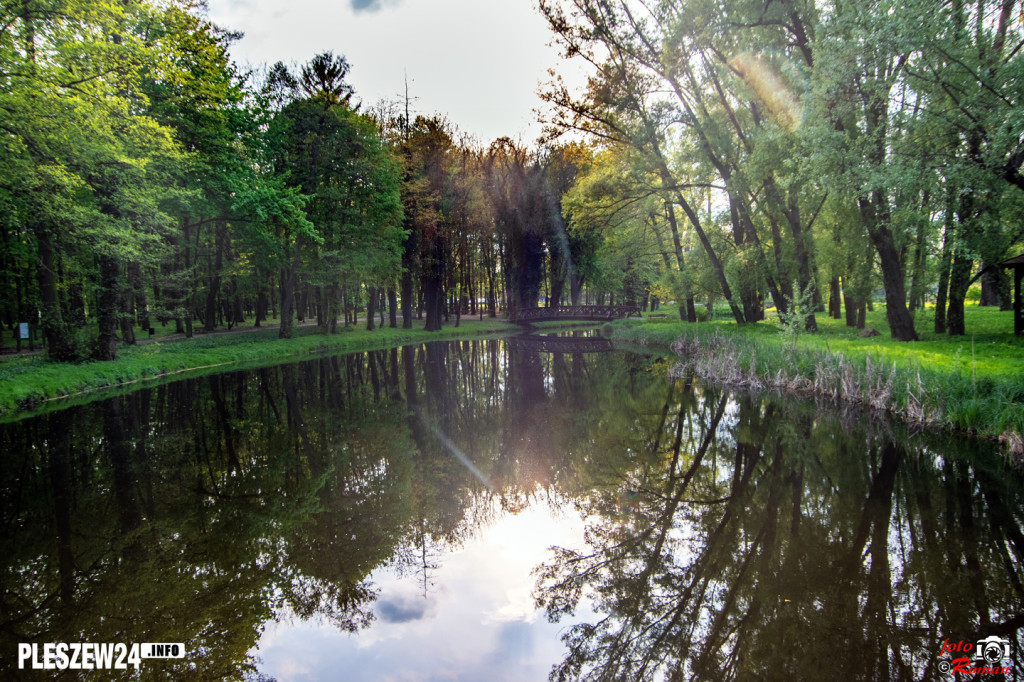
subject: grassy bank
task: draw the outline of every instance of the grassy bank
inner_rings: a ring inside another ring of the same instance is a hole
[[[484,334],[517,333],[518,328],[501,320],[480,320],[463,318],[459,327],[447,326],[440,332],[426,332],[421,329],[398,329],[384,328],[369,332],[362,327],[352,328],[334,335],[324,336],[314,327],[300,327],[293,339],[277,339],[277,328],[252,332],[224,333],[185,339],[120,347],[117,361],[73,364],[49,362],[40,355],[0,358],[0,419],[16,418],[57,401],[61,405],[94,399],[99,392],[126,390],[180,377],[270,365],[319,355],[386,348],[411,343],[459,338]]]
[[[739,327],[725,315],[697,324],[681,323],[676,316],[621,320],[606,326],[615,340],[629,344],[673,348],[693,372],[712,381],[757,390],[770,388],[888,411],[909,422],[942,426],[1000,439],[1008,450],[1024,456],[1024,338],[1013,336],[1011,313],[967,306],[968,337],[951,337],[931,333],[932,312],[918,313],[919,342],[901,343],[889,339],[883,309],[869,313],[867,323],[882,335],[866,339],[840,321],[818,316],[819,333],[788,337],[771,321]],[[107,363],[92,362],[75,365],[52,363],[37,355],[0,359],[0,421],[28,414],[179,378],[269,365],[321,355],[391,347],[404,344],[488,334],[516,333],[519,329],[500,320],[463,319],[459,328],[448,326],[440,333],[386,328],[368,332],[360,326],[331,336],[320,335],[315,327],[298,328],[296,339],[278,340],[277,329],[201,336],[186,340],[166,340],[120,349],[118,361]],[[542,328],[565,326],[547,322]]]
[[[903,344],[889,338],[883,309],[869,313],[867,323],[882,335],[865,339],[839,321],[818,315],[819,333],[792,337],[782,334],[778,326],[770,321],[740,327],[725,318],[690,325],[673,318],[618,321],[609,326],[614,339],[635,343],[673,347],[689,370],[712,381],[755,389],[771,388],[888,411],[911,423],[939,425],[999,439],[1010,452],[1024,456],[1024,339],[1012,334],[1012,313],[974,306],[967,306],[967,337],[950,337],[931,333],[932,311],[920,311],[916,322],[921,341]]]

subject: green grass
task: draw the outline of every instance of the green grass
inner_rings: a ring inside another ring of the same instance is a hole
[[[500,320],[478,320],[464,317],[459,327],[447,326],[440,332],[424,332],[420,321],[414,329],[393,329],[386,327],[368,333],[363,326],[350,328],[333,335],[324,336],[314,327],[297,327],[295,339],[277,339],[278,330],[274,328],[252,332],[200,335],[190,339],[161,341],[135,346],[120,346],[116,361],[74,364],[50,362],[40,355],[0,358],[0,420],[8,420],[78,402],[86,402],[115,393],[189,376],[277,364],[320,355],[387,348],[405,344],[488,334],[517,333],[519,328]]]
[[[669,346],[684,335],[695,341],[700,352],[722,345],[721,338],[729,339],[729,351],[749,377],[789,376],[794,386],[806,385],[795,379],[801,376],[813,385],[827,383],[823,375],[836,376],[841,362],[843,371],[852,371],[860,385],[869,380],[889,382],[884,409],[905,416],[920,413],[920,420],[939,423],[952,428],[1003,439],[1012,448],[1020,448],[1020,436],[1024,431],[1024,337],[1014,336],[1012,312],[967,305],[966,312],[967,336],[953,337],[933,333],[933,309],[919,310],[915,322],[920,341],[907,343],[891,340],[883,306],[877,305],[867,316],[866,325],[877,330],[882,336],[865,338],[842,322],[817,314],[818,334],[802,334],[795,340],[783,334],[773,320],[739,326],[718,308],[712,321],[693,324],[680,322],[676,311],[667,307],[658,312],[667,313],[666,319],[622,320],[613,323],[613,338],[643,345]],[[853,396],[854,403],[865,396]],[[767,386],[766,381],[753,381]]]
[[[183,338],[183,335],[175,333],[176,327],[173,321],[163,325],[154,318],[151,322],[154,326],[154,332],[153,339],[160,340],[167,337],[178,338]],[[16,348],[17,344],[12,335],[12,330],[5,329],[3,334],[0,334],[0,350],[5,352],[12,351]],[[148,331],[135,324],[133,330],[137,340],[150,339]],[[40,331],[35,328],[35,349],[40,347]],[[28,340],[22,340],[22,352],[29,349]],[[273,318],[267,322],[276,324],[278,318]],[[89,329],[86,334],[95,334],[94,330]],[[202,326],[197,322],[197,332]]]
[[[851,372],[863,395],[847,397],[910,418],[1002,439],[1014,448],[1024,430],[1024,338],[1012,334],[1012,313],[968,305],[966,311],[968,336],[952,337],[932,333],[933,310],[919,311],[916,322],[920,342],[902,343],[890,339],[882,305],[867,314],[867,324],[883,335],[866,339],[840,321],[818,314],[819,333],[787,337],[772,320],[737,327],[723,306],[717,306],[712,320],[694,324],[679,322],[677,309],[666,306],[655,313],[666,317],[620,320],[604,326],[617,341],[639,346],[668,348],[684,334],[704,348],[722,347],[721,338],[729,339],[732,362],[753,377],[782,377],[798,388]],[[117,362],[70,364],[52,363],[37,355],[0,359],[0,420],[19,418],[27,413],[47,410],[177,378],[275,364],[320,355],[384,348],[410,343],[487,334],[517,333],[519,329],[500,320],[478,320],[466,317],[458,328],[447,326],[440,333],[386,328],[367,333],[362,326],[329,336],[320,335],[315,327],[296,328],[296,339],[277,340],[277,329],[204,336],[120,348]],[[541,328],[565,327],[565,323],[542,323]],[[755,379],[753,384],[770,385]]]

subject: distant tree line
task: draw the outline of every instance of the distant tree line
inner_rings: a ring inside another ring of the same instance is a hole
[[[259,73],[240,73],[227,56],[233,34],[214,25],[189,1],[111,3],[80,0],[23,0],[0,8],[0,324],[20,347],[17,323],[28,322],[54,360],[110,359],[141,330],[165,323],[184,334],[280,320],[280,336],[291,336],[297,321],[315,320],[324,334],[360,322],[436,330],[470,315],[569,302],[677,303],[681,319],[696,321],[719,300],[739,324],[806,308],[805,327],[816,329],[816,312],[862,327],[875,292],[882,291],[892,337],[914,340],[914,315],[933,301],[936,333],[965,334],[964,307],[970,285],[981,282],[981,303],[1010,306],[1009,278],[997,263],[1024,248],[1024,122],[1018,105],[1024,42],[1019,5],[991,0],[827,6],[792,0],[764,5],[733,0],[665,0],[640,7],[603,0],[543,0],[539,6],[567,55],[588,59],[594,70],[585,92],[575,93],[557,81],[542,96],[554,106],[547,141],[532,150],[506,137],[485,145],[466,138],[441,115],[412,117],[399,101],[364,109],[355,102],[345,58],[324,52],[297,69],[276,64]]]
[[[574,266],[585,243],[566,232],[560,202],[588,157],[577,145],[556,146],[535,153],[506,138],[485,147],[467,141],[441,116],[414,118],[385,103],[362,112],[346,79],[350,67],[343,57],[324,52],[297,69],[279,63],[258,74],[241,74],[228,58],[228,46],[236,36],[214,25],[189,1],[112,3],[77,0],[27,0],[3,5],[0,27],[0,123],[5,131],[0,146],[0,322],[21,348],[17,324],[26,321],[55,360],[115,359],[119,343],[134,343],[137,331],[168,323],[185,335],[280,319],[280,336],[292,336],[296,321],[315,320],[324,334],[354,323],[361,312],[369,329],[381,324],[409,327],[419,318],[430,331],[470,314],[495,316],[501,310],[580,297],[586,269]]]

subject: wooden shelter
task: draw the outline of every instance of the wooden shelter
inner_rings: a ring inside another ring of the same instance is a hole
[[[1006,260],[1000,263],[1000,267],[1013,269],[1014,289],[1014,333],[1017,335],[1024,335],[1024,301],[1022,289],[1022,279],[1024,279],[1024,254]]]

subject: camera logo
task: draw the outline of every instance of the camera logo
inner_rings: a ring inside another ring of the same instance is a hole
[[[973,652],[975,665],[971,666],[971,659],[965,656],[957,658],[939,660],[937,666],[940,673],[961,673],[969,675],[1004,675],[1009,673],[1010,668],[1002,665],[1003,661],[1010,658],[1010,641],[996,636],[990,636],[975,643],[960,641],[956,643],[950,643],[948,639],[943,642],[939,655]]]
[[[991,636],[978,642],[976,648],[976,661],[983,662],[993,665],[1000,663],[1004,658],[1008,659],[1010,655],[1010,641],[995,636]]]

